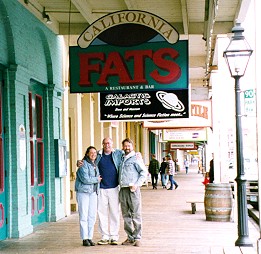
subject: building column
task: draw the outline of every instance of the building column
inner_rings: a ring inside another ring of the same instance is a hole
[[[229,160],[233,158],[228,157],[230,153],[232,157],[231,148],[232,150],[236,149],[228,145],[228,143],[231,138],[231,131],[233,136],[233,140],[235,140],[235,107],[234,84],[234,79],[231,78],[226,64],[223,55],[223,53],[229,43],[229,39],[225,36],[218,36],[216,44],[216,51],[218,66],[218,70],[212,71],[211,75],[212,93],[213,94],[212,99],[213,128],[213,142],[214,164],[215,183],[225,182],[229,182]],[[212,151],[208,151],[207,158],[211,159],[211,155]],[[208,167],[209,160],[206,165]],[[235,179],[231,179],[232,181]]]
[[[82,140],[82,151],[84,156],[86,150],[88,146],[93,145],[94,145],[94,138],[95,140],[94,133],[94,100],[93,95],[92,93],[82,94]],[[96,148],[99,149],[99,147]]]
[[[83,154],[82,141],[83,140],[82,135],[82,95],[80,94],[69,94],[69,131],[70,141],[69,145],[70,155],[70,195],[71,211],[76,211],[77,209],[76,195],[75,194],[74,187],[76,176],[76,169],[77,171],[76,161],[83,158]]]
[[[102,145],[102,140],[103,140],[105,136],[104,135],[104,124],[103,122],[99,122],[99,107],[98,102],[99,104],[98,95],[96,92],[94,95],[93,93],[94,103],[94,111],[93,109],[94,115],[93,114],[94,124],[94,132],[90,134],[92,135],[94,139],[93,142],[94,146],[98,149],[100,149]]]

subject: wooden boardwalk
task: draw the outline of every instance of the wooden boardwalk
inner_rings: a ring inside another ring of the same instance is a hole
[[[197,210],[195,214],[191,214],[191,205],[185,201],[190,200],[204,200],[204,188],[202,175],[197,173],[197,168],[191,168],[187,176],[183,170],[176,175],[175,178],[179,185],[177,190],[169,190],[163,189],[159,185],[157,190],[152,190],[151,185],[142,187],[143,209],[143,238],[141,247],[127,246],[120,245],[116,246],[106,245],[108,246],[83,247],[79,234],[79,229],[78,214],[76,213],[57,222],[51,223],[47,223],[37,228],[34,233],[21,239],[10,239],[0,242],[0,253],[28,253],[32,254],[37,253],[81,253],[132,254],[161,253],[184,254],[190,253],[197,254],[235,254],[246,253],[248,254],[257,253],[256,243],[259,237],[259,231],[256,225],[249,219],[249,225],[250,237],[253,241],[254,247],[239,248],[234,246],[237,236],[237,223],[233,222],[210,222],[205,220],[204,203],[197,204]],[[121,220],[120,237],[120,243],[126,239],[126,235],[123,229],[123,224]],[[95,243],[100,239],[96,223],[94,239]]]

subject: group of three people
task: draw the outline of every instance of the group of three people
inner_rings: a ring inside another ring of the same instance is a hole
[[[94,146],[88,147],[83,160],[77,162],[78,169],[76,175],[77,175],[75,185],[76,196],[79,208],[80,233],[84,246],[93,246],[96,244],[92,241],[94,232],[94,227],[96,220],[96,215],[98,212],[99,226],[99,230],[102,236],[101,240],[97,242],[100,246],[108,244],[117,245],[119,238],[120,216],[120,204],[124,223],[124,229],[127,235],[127,239],[121,244],[126,245],[133,245],[139,247],[141,244],[142,224],[141,211],[141,197],[140,188],[147,177],[146,168],[140,155],[135,153],[133,149],[133,141],[127,138],[122,141],[122,150],[118,149],[113,149],[113,142],[111,138],[105,138],[102,143],[103,149],[98,152]]]
[[[162,187],[166,189],[167,189],[167,185],[169,179],[170,183],[170,187],[168,189],[169,190],[173,190],[175,184],[175,189],[179,188],[177,183],[174,179],[175,169],[175,164],[170,154],[167,155],[166,158],[164,157],[162,162],[160,165],[159,162],[156,158],[155,154],[152,154],[152,158],[149,164],[148,170],[151,175],[153,189],[157,189],[158,177],[159,172],[161,176]]]

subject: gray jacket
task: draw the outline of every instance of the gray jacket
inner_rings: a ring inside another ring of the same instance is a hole
[[[134,151],[132,151],[132,152],[125,156],[124,154],[120,167],[119,172],[119,181],[120,187],[129,187],[129,183],[133,183],[138,186],[142,186],[142,185],[146,179],[147,175],[147,170],[144,163],[142,159],[137,159],[136,155]]]
[[[94,165],[91,164],[85,160],[83,160],[83,164],[84,163],[82,167],[78,168],[76,175],[75,187],[75,191],[78,192],[92,193],[96,191],[97,193],[99,186],[98,182],[99,170],[97,166],[96,167],[96,171],[95,173]]]

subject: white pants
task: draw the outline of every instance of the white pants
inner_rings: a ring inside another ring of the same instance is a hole
[[[77,192],[76,195],[77,200],[78,204],[79,215],[80,227],[80,234],[82,239],[92,239],[93,237],[95,221],[96,221],[97,209],[97,193],[95,192],[90,194],[88,193],[81,193]]]
[[[114,240],[118,241],[119,237],[120,217],[119,195],[119,189],[117,186],[116,188],[104,189],[100,188],[98,198],[98,208],[99,226],[99,230],[102,235],[102,239],[107,240]]]

